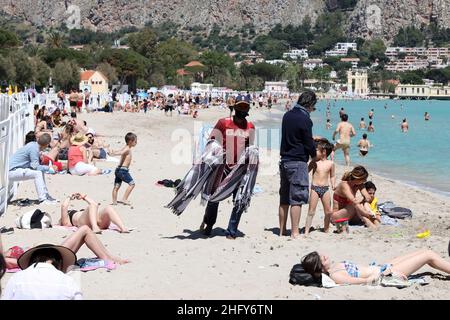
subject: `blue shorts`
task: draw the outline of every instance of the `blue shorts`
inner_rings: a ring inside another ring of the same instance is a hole
[[[101,148],[100,150],[99,148],[100,153],[99,155],[99,159],[107,159],[107,151],[106,153],[105,149]]]
[[[282,161],[280,164],[280,205],[303,205],[308,204],[309,198],[309,185],[308,166],[306,162],[298,161]]]
[[[135,183],[129,172],[129,169],[126,167],[117,167],[115,171],[115,178],[114,185],[118,187],[120,187],[122,183],[123,182],[124,182],[130,185],[135,185]]]

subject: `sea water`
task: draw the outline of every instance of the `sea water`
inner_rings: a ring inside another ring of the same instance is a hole
[[[339,111],[342,107],[349,116],[349,121],[355,128],[356,136],[352,138],[350,154],[352,165],[360,164],[366,166],[369,172],[444,194],[450,197],[450,101],[427,100],[423,101],[409,100],[322,100],[316,105],[317,110],[312,113],[313,126],[313,134],[323,136],[332,142],[332,135],[339,121]],[[282,114],[267,113],[267,120],[256,122],[257,128],[268,128],[278,131],[281,127]],[[366,157],[360,157],[357,143],[362,137],[363,133],[367,133],[369,140],[373,146]],[[269,133],[267,138],[261,140],[261,134],[257,134],[260,147],[267,147],[268,143],[272,149],[279,149],[279,142],[271,141]],[[359,129],[359,123],[363,116],[367,127],[372,120],[375,129],[374,133]],[[326,130],[326,106],[330,105],[332,129]],[[345,165],[342,150],[337,150],[335,160],[337,164]],[[410,130],[406,133],[401,132],[400,125],[405,117],[408,122]],[[368,114],[371,109],[375,109],[373,120],[369,119]],[[430,113],[430,121],[424,121],[424,112]]]

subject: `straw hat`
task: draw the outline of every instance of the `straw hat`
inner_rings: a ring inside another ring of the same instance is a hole
[[[86,144],[88,140],[88,137],[81,133],[78,133],[70,139],[71,144],[76,146],[80,146]]]
[[[66,272],[69,266],[75,265],[77,259],[76,255],[73,251],[68,248],[62,246],[58,246],[51,244],[43,244],[30,249],[24,253],[18,258],[17,263],[19,267],[23,270],[29,267],[30,263],[30,259],[32,255],[36,252],[40,250],[47,249],[52,249],[57,250],[61,254],[63,263],[62,264],[62,272]]]

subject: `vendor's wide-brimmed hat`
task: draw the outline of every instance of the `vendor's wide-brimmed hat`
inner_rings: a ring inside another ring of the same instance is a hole
[[[81,133],[78,133],[70,139],[71,144],[73,145],[80,146],[86,144],[88,140],[88,136],[87,138],[84,134]]]
[[[235,100],[234,109],[244,111],[249,111],[250,109],[250,102],[247,97],[242,95],[238,95]]]
[[[50,244],[43,244],[30,249],[25,252],[18,258],[17,263],[19,267],[23,270],[29,267],[30,263],[30,259],[32,255],[40,250],[49,249],[53,249],[58,251],[61,255],[63,263],[62,264],[62,269],[61,271],[65,273],[70,266],[75,265],[77,258],[75,253],[67,247]]]

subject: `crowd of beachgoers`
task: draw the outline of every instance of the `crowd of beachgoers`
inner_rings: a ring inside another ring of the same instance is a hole
[[[100,97],[73,89],[70,93],[58,92],[56,100],[47,105],[36,105],[34,109],[35,130],[28,132],[24,138],[24,146],[11,156],[8,169],[9,183],[33,180],[38,198],[37,204],[61,206],[59,226],[77,229],[60,244],[48,244],[25,250],[18,246],[7,248],[0,247],[2,271],[20,269],[8,282],[3,293],[3,299],[81,299],[83,295],[78,284],[65,274],[77,263],[76,253],[84,243],[100,261],[121,265],[131,261],[114,256],[97,235],[112,227],[127,235],[130,231],[125,225],[118,211],[119,205],[131,206],[130,197],[136,186],[130,171],[133,160],[133,151],[138,143],[138,136],[132,131],[123,131],[123,148],[113,149],[107,132],[101,132],[82,119],[85,113],[145,113],[158,110],[168,116],[190,116],[195,119],[209,108],[229,110],[231,115],[218,120],[211,133],[202,159],[223,158],[224,162],[217,166],[209,164],[209,170],[195,163],[192,169],[195,179],[189,174],[177,185],[180,213],[188,205],[188,193],[206,194],[207,205],[199,231],[206,237],[210,237],[217,218],[219,203],[232,195],[234,204],[226,234],[227,239],[234,240],[239,237],[238,227],[242,213],[249,208],[254,186],[249,181],[256,179],[257,169],[248,158],[257,159],[257,150],[252,148],[255,138],[255,125],[248,119],[251,108],[269,110],[285,102],[280,153],[279,174],[280,178],[279,235],[299,239],[302,233],[306,236],[313,231],[312,223],[319,201],[324,210],[323,232],[349,233],[349,225],[362,225],[372,229],[379,228],[382,223],[382,215],[376,195],[377,187],[369,178],[369,171],[363,166],[350,167],[350,139],[356,134],[354,128],[348,121],[348,115],[342,107],[339,113],[341,121],[335,129],[332,142],[323,137],[313,135],[311,115],[316,109],[317,96],[309,90],[299,96],[275,95],[245,92],[218,97],[188,93],[172,93],[165,95],[159,92],[129,94],[129,100],[120,103],[117,91],[110,92],[109,98],[100,103]],[[409,276],[426,264],[450,275],[450,263],[433,251],[424,249],[400,256],[384,264],[365,266],[346,261],[331,263],[329,257],[315,251],[303,257],[300,269],[296,270],[298,284],[321,286],[325,275],[337,284],[384,284],[390,286],[407,286]],[[93,195],[76,190],[65,199],[56,199],[49,193],[45,176],[49,174],[66,174],[69,181],[72,176],[101,176],[114,175],[111,191],[112,203],[101,208]],[[337,182],[334,152],[342,149],[348,167],[341,179]],[[360,156],[367,156],[371,145],[365,134],[358,144]],[[95,164],[99,161],[117,162],[116,170],[101,169]],[[86,209],[79,211],[69,209],[72,201],[83,201]],[[308,206],[305,227],[299,228],[302,206]],[[362,118],[358,128],[374,132],[372,121],[368,127]],[[120,200],[118,194],[123,183],[128,185]],[[408,124],[405,118],[401,126],[402,132],[407,132]],[[329,103],[325,114],[328,120],[332,111]],[[291,221],[290,233],[286,230],[289,216]],[[374,111],[369,110],[368,117],[373,121]],[[34,213],[29,224],[33,224],[33,217],[41,215]],[[332,128],[327,120],[327,130]]]

